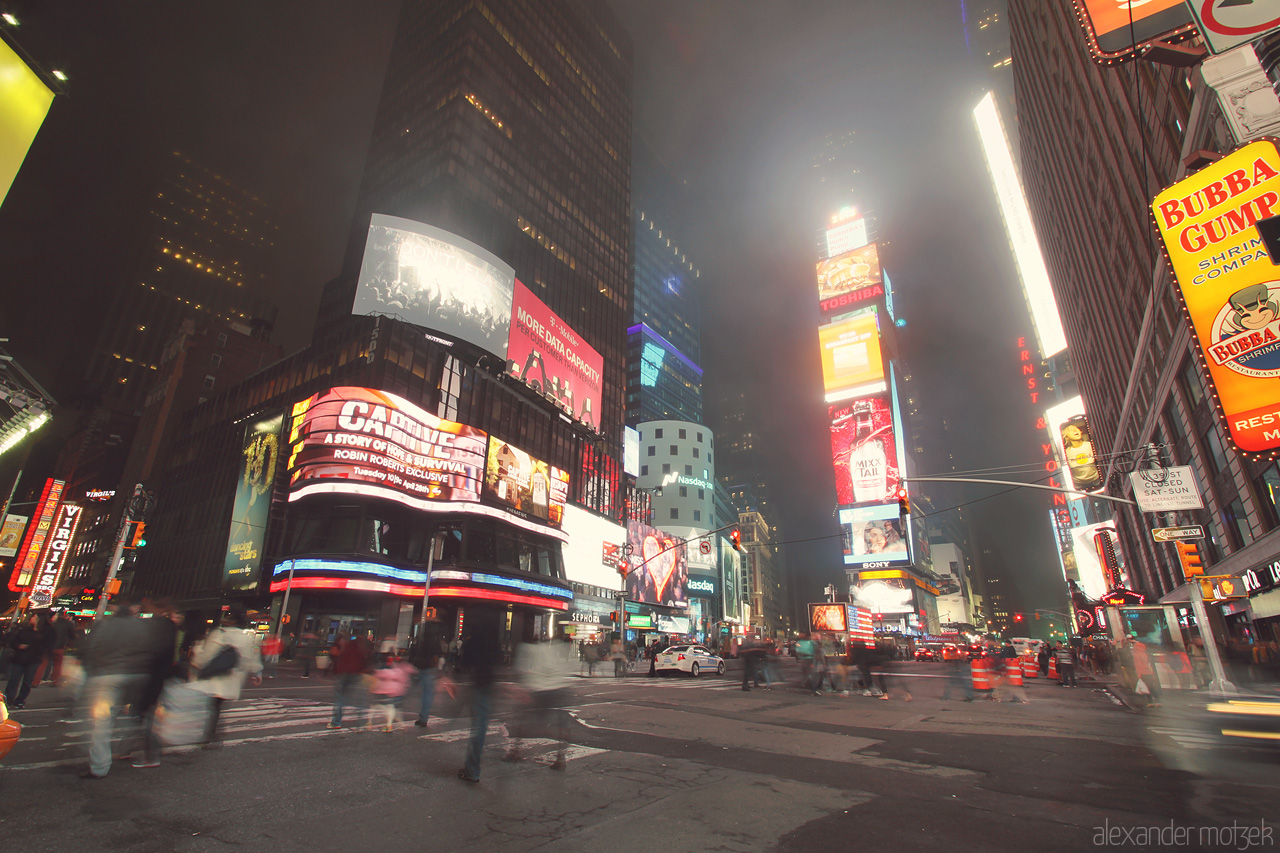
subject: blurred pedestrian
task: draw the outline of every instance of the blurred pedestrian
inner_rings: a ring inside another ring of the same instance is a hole
[[[63,678],[63,665],[66,652],[73,642],[76,634],[74,621],[64,613],[57,613],[52,621],[53,633],[53,647],[50,651],[50,656],[52,669],[50,678],[54,686],[61,686]]]
[[[309,678],[312,666],[316,663],[316,655],[319,644],[319,636],[313,631],[308,631],[303,632],[298,642],[296,651],[297,657],[302,661],[302,678]]]
[[[739,656],[743,661],[743,676],[741,688],[744,691],[750,691],[756,679],[757,674],[766,656],[766,649],[759,640],[752,638],[745,641],[739,649]]]
[[[1059,642],[1054,652],[1056,660],[1060,686],[1077,687],[1075,669],[1075,660],[1073,651],[1069,646]]]
[[[878,699],[886,700],[890,699],[887,676],[896,674],[898,663],[898,649],[896,643],[889,641],[883,641],[877,644],[878,669],[876,676],[880,692]],[[904,701],[909,702],[913,701],[913,696],[901,679],[895,678],[895,684],[903,694]]]
[[[138,702],[146,685],[158,654],[157,633],[144,620],[137,618],[138,607],[120,602],[114,614],[98,620],[84,645],[83,661],[87,677],[83,696],[92,720],[89,744],[89,767],[80,773],[81,778],[96,779],[105,777],[110,770],[112,757],[111,745],[117,709]]]
[[[275,678],[279,662],[283,649],[283,642],[277,634],[268,634],[261,642],[261,653],[263,661],[263,678]]]
[[[1037,664],[1043,678],[1048,676],[1050,652],[1047,644],[1042,642],[1037,653]]]
[[[492,696],[502,652],[499,635],[500,623],[494,612],[468,608],[467,632],[462,640],[459,664],[462,671],[469,675],[472,683],[471,700],[472,730],[464,766],[457,774],[460,779],[472,783],[480,781],[481,760],[492,706]]]
[[[427,619],[421,624],[417,638],[409,650],[409,662],[415,669],[420,695],[420,702],[415,727],[428,728],[430,712],[435,694],[437,676],[443,663],[444,645],[440,619]]]
[[[142,727],[137,743],[125,752],[142,754],[133,756],[132,766],[136,768],[153,768],[159,766],[161,745],[156,734],[156,711],[166,683],[177,674],[180,615],[165,606],[149,607],[149,617],[141,620],[149,635],[153,653],[147,679],[137,702],[130,708]]]
[[[1145,686],[1146,692],[1149,697],[1147,707],[1157,707],[1161,704],[1162,692],[1159,675],[1155,669],[1155,663],[1148,644],[1134,638],[1132,642],[1132,649],[1135,674],[1139,684]]]
[[[205,730],[202,745],[212,747],[218,745],[217,730],[223,703],[239,699],[245,680],[250,679],[255,684],[261,683],[262,662],[256,633],[248,629],[248,622],[245,612],[237,607],[225,612],[219,627],[210,632],[193,651],[191,661],[194,679],[189,686],[211,697],[210,714]]]
[[[381,667],[373,671],[374,683],[369,694],[372,711],[367,728],[371,730],[374,726],[373,720],[381,716],[384,720],[382,730],[388,733],[393,732],[398,710],[408,689],[415,672],[413,665],[406,661],[396,660],[393,654],[381,654]]]
[[[36,614],[31,614],[18,628],[12,631],[6,647],[11,650],[8,667],[8,683],[4,692],[10,703],[10,709],[22,709],[29,694],[34,685],[37,672],[44,658],[46,646],[46,637],[41,625],[41,618]]]
[[[327,728],[332,729],[342,728],[343,711],[346,705],[350,704],[357,708],[362,707],[358,695],[363,679],[364,674],[369,665],[369,651],[367,641],[361,636],[352,637],[343,631],[339,636],[330,653],[334,678],[334,699],[332,716]],[[367,699],[364,705],[367,717]]]
[[[526,691],[524,709],[516,718],[512,743],[503,760],[512,761],[523,760],[523,730],[531,723],[554,732],[557,749],[556,757],[549,767],[554,770],[564,770],[568,735],[568,713],[563,709],[568,699],[568,680],[563,661],[547,641],[521,643],[517,648],[514,663],[522,688]]]

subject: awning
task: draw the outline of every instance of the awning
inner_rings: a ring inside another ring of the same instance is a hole
[[[1190,603],[1191,584],[1184,583],[1159,599],[1158,603],[1163,604],[1181,604]]]

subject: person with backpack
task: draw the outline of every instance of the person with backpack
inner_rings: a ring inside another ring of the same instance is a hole
[[[217,727],[224,702],[238,700],[246,678],[260,685],[263,666],[256,635],[247,628],[248,623],[245,612],[237,607],[224,612],[221,625],[209,633],[202,643],[194,649],[191,664],[193,681],[188,686],[211,697],[210,712],[202,745],[208,748],[216,745]]]
[[[416,670],[416,676],[421,693],[421,698],[415,726],[421,728],[427,728],[435,691],[437,675],[441,666],[445,648],[441,628],[441,622],[437,619],[428,619],[423,622],[418,635],[409,652],[409,662]]]
[[[125,705],[132,705],[140,699],[159,651],[157,635],[146,622],[138,617],[138,607],[120,603],[114,615],[101,619],[87,638],[83,652],[83,662],[87,678],[84,689],[84,703],[92,715],[89,748],[89,767],[80,773],[81,779],[103,779],[111,769],[112,753],[111,745],[118,709]]]

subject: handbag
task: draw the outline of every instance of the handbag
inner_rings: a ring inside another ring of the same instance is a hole
[[[204,680],[220,676],[230,672],[235,669],[239,662],[239,654],[235,647],[228,645],[224,645],[219,650],[197,673],[197,680]]]
[[[1151,692],[1149,687],[1143,679],[1139,678],[1136,685],[1135,692],[1139,695],[1150,695]]]
[[[211,697],[203,692],[190,687],[174,678],[165,684],[155,715],[156,736],[167,746],[178,746],[199,743],[204,739],[212,707]]]

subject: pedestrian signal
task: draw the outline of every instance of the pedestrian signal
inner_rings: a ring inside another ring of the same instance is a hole
[[[909,496],[908,490],[904,487],[898,489],[897,496],[900,516],[909,516],[911,512]]]
[[[733,549],[740,552],[742,551],[740,530],[737,528],[733,528],[729,535]]]
[[[1198,546],[1193,542],[1174,542],[1185,578],[1204,575],[1204,570],[1198,550]]]

